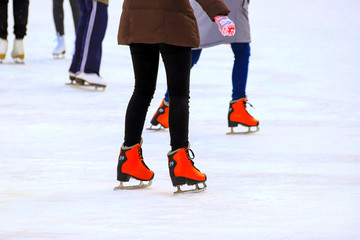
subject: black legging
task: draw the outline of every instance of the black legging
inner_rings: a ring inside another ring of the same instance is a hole
[[[166,72],[168,89],[171,103],[171,107],[169,111],[169,127],[172,151],[179,148],[188,147],[189,106],[189,85],[190,79],[191,51],[191,47],[182,47],[165,44],[131,44],[130,48],[135,76],[135,85],[133,94],[129,102],[126,114],[125,123],[125,140],[124,145],[131,146],[140,142],[147,111],[154,94],[156,87],[159,59],[159,55],[161,54],[164,64]]]
[[[16,39],[23,39],[26,34],[27,28],[28,18],[29,0],[13,0],[13,5],[14,27],[14,32]],[[8,0],[0,0],[0,38],[7,39],[8,33],[8,29],[7,31],[8,25]]]
[[[53,15],[56,31],[60,36],[64,35],[64,16],[63,1],[65,0],[53,0]],[[78,26],[80,20],[81,14],[78,0],[70,0],[70,4],[71,6],[74,23],[75,33]]]

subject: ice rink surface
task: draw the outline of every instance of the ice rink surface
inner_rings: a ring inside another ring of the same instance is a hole
[[[125,110],[133,89],[133,74],[128,47],[117,45],[116,38],[122,0],[110,0],[108,30],[104,41],[101,74],[108,83],[106,91],[86,91],[66,86],[74,37],[69,1],[65,1],[65,21],[67,48],[66,60],[54,60],[51,55],[55,37],[51,1],[31,0],[28,33],[25,39],[25,65],[13,64],[10,55],[13,39],[12,7],[9,8],[9,55],[0,67],[0,240],[67,239],[105,240],[120,239],[167,239],[316,240],[360,240],[360,94],[360,32],[360,2],[356,0],[252,1],[249,7],[253,42],[247,93],[250,101],[256,109],[248,109],[260,122],[260,132],[250,135],[227,136],[227,111],[231,93],[231,73],[233,58],[230,46],[224,45],[204,50],[199,62],[192,71],[191,81],[190,134],[191,147],[195,154],[195,166],[208,175],[208,189],[203,193],[174,196],[168,172],[166,154],[170,149],[168,131],[154,132],[144,130],[143,152],[146,163],[155,173],[153,185],[147,189],[131,191],[115,191],[117,158],[123,139]],[[161,64],[159,71],[158,88],[148,112],[146,128],[166,89],[164,69]]]

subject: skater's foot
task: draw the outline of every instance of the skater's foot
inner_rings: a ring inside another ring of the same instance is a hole
[[[259,125],[259,121],[250,115],[246,109],[247,108],[246,104],[249,104],[245,98],[240,99],[235,101],[231,101],[230,103],[228,115],[228,126],[231,127],[235,127],[239,124],[249,127],[254,127]]]
[[[64,35],[59,35],[61,34],[57,33],[57,44],[53,51],[53,55],[55,59],[64,58],[66,51],[65,46],[65,42]]]
[[[66,85],[76,85],[76,78],[77,74],[73,72],[69,71],[69,77],[70,83],[66,83]]]
[[[106,83],[98,74],[94,73],[80,73],[75,76],[76,83],[82,85],[88,84],[96,87],[101,87],[105,88],[106,87]]]
[[[13,49],[11,53],[11,57],[16,61],[20,61],[21,62],[23,61],[25,57],[24,46],[23,39],[15,39]]]
[[[247,110],[246,111],[247,106],[246,104],[252,105],[248,103],[246,97],[235,101],[231,101],[230,104],[228,114],[228,125],[231,129],[231,132],[227,133],[228,134],[235,134],[252,133],[257,132],[259,129],[259,121],[257,120],[249,114]],[[249,127],[247,132],[234,132],[234,127],[237,127],[239,124],[245,127]]]
[[[158,126],[160,123],[160,129],[161,127],[165,128],[169,128],[169,120],[168,122],[169,116],[169,102],[165,101],[165,99],[163,99],[155,114],[154,114],[152,119],[151,122],[152,126],[148,129],[154,129],[153,126]]]
[[[5,58],[7,53],[8,47],[8,41],[5,39],[0,38],[0,62],[2,62]]]
[[[69,72],[69,78],[72,82],[73,81],[76,79],[77,74],[70,71]]]
[[[141,142],[130,147],[122,145],[119,156],[118,160],[117,173],[117,180],[120,181],[120,185],[113,190],[126,189],[130,189],[143,188],[151,185],[151,181],[154,177],[154,173],[148,168],[143,159],[142,153]],[[140,181],[140,185],[124,186],[123,183],[125,182],[129,182],[130,178],[136,179]],[[143,184],[143,181],[148,181],[148,184]]]
[[[194,166],[194,162],[192,160],[194,157],[192,150],[188,148],[181,148],[174,151],[168,153],[168,159],[169,171],[173,186],[178,188],[175,193],[179,193],[191,191],[200,191],[206,188],[205,180],[206,182],[207,176],[203,173],[202,173]],[[195,189],[186,190],[186,191],[181,190],[180,186],[185,184],[190,185],[195,185]],[[199,183],[202,183],[203,187],[199,187]],[[193,156],[191,158],[189,153]]]

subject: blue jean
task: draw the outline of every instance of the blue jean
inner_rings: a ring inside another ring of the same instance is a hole
[[[234,61],[232,73],[232,100],[237,100],[246,97],[246,89],[248,73],[249,60],[250,56],[250,43],[231,43],[231,47],[234,54]],[[201,53],[203,49],[192,50],[192,57],[191,68],[197,63],[200,58]],[[167,91],[165,97],[165,101],[169,102],[170,100]]]

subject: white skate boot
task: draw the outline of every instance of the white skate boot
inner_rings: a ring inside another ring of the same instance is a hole
[[[106,83],[98,74],[94,73],[79,73],[78,75],[77,73],[75,80],[77,85],[88,86],[94,86],[96,90],[99,87],[105,89],[107,85],[106,84]]]
[[[69,72],[69,77],[70,83],[66,83],[66,85],[77,85],[76,82],[76,78],[77,74],[70,71]]]
[[[76,79],[77,74],[70,71],[69,72],[69,78],[72,82],[73,81]]]
[[[0,62],[1,64],[4,59],[5,59],[8,47],[8,41],[5,39],[0,38]]]
[[[64,58],[65,56],[66,51],[65,46],[65,41],[64,36],[59,35],[59,32],[57,35],[57,44],[53,51],[53,57],[56,59]]]
[[[14,42],[13,51],[12,49],[11,55],[15,62],[22,63],[23,63],[24,57],[25,57],[24,48],[23,39],[15,39]]]

